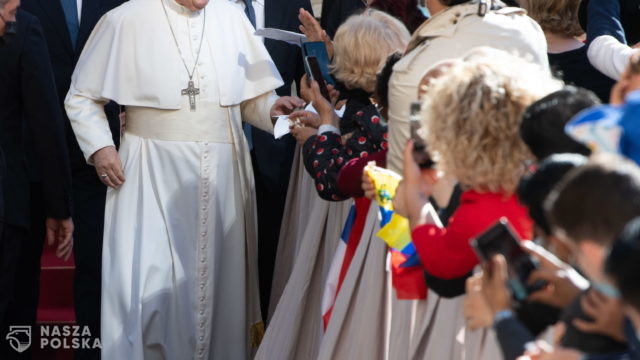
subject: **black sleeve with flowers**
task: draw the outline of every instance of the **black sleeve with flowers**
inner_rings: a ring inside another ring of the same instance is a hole
[[[310,137],[303,146],[303,159],[306,170],[314,180],[318,194],[323,199],[331,201],[342,201],[349,197],[338,190],[337,180],[339,172],[343,165],[353,158],[366,158],[371,153],[387,149],[387,127],[383,123],[377,110],[374,105],[369,105],[355,114],[353,119],[357,125],[356,129],[344,144],[341,136],[332,132],[328,132]]]

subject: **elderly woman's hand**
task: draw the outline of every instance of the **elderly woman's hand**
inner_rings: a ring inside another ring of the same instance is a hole
[[[289,114],[289,118],[293,121],[299,120],[298,121],[306,126],[311,128],[318,129],[321,124],[320,116],[316,113],[309,111],[303,110],[299,110]]]
[[[318,112],[322,124],[337,126],[339,125],[339,118],[336,113],[334,108],[334,104],[331,103],[326,99],[321,94],[318,82],[312,80],[311,87],[313,95],[312,103],[314,107]]]
[[[299,20],[301,24],[299,27],[300,31],[306,36],[309,41],[313,41],[324,42],[326,46],[328,55],[330,59],[333,58],[333,45],[331,40],[327,34],[322,28],[320,24],[314,17],[312,14],[304,9],[300,9],[299,14]]]
[[[290,128],[290,132],[292,135],[301,146],[307,141],[309,137],[316,135],[317,135],[317,129],[312,128],[303,126],[293,126]]]

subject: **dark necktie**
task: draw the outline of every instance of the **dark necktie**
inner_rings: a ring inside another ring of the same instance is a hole
[[[254,8],[252,4],[252,0],[243,0],[245,5],[245,13],[253,26],[256,28],[256,17]]]
[[[72,45],[75,51],[79,28],[79,24],[77,4],[76,0],[60,0],[63,10]]]

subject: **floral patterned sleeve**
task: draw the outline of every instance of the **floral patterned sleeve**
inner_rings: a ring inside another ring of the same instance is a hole
[[[372,153],[387,149],[386,136],[386,126],[382,124],[379,114],[375,106],[370,105],[358,112],[354,117],[358,127],[344,144],[339,134],[332,132],[326,132],[310,137],[303,146],[303,160],[306,170],[314,180],[318,194],[323,199],[330,201],[340,201],[350,198],[339,190],[337,181],[340,169],[350,160],[356,158],[366,158]]]

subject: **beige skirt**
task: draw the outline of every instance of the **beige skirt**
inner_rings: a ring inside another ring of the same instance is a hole
[[[362,236],[336,299],[330,321],[321,343],[318,359],[328,360],[339,359],[385,359],[388,348],[385,341],[386,333],[386,325],[387,279],[385,267],[387,248],[384,242],[375,235],[379,230],[378,207],[374,202],[369,211]]]
[[[275,306],[264,338],[255,359],[270,360],[311,360],[317,357],[323,332],[321,304],[322,295],[332,259],[351,205],[352,201],[330,202],[322,200],[317,194],[312,180],[304,168],[298,151],[294,163],[282,228],[277,256],[271,301]]]

